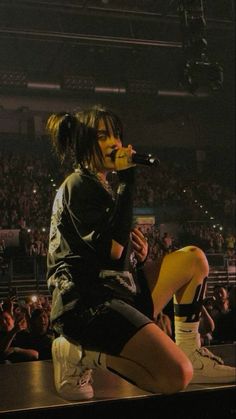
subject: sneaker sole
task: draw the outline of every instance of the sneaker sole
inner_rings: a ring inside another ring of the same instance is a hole
[[[94,396],[94,392],[92,386],[88,384],[89,385],[84,386],[82,390],[80,387],[80,389],[76,391],[68,385],[68,386],[65,385],[64,387],[59,390],[57,390],[57,392],[63,399],[77,401],[83,401],[92,399]],[[74,393],[72,392],[75,391]]]
[[[236,383],[236,377],[233,377],[223,376],[219,378],[215,377],[204,376],[195,374],[191,382],[191,384],[231,384]]]

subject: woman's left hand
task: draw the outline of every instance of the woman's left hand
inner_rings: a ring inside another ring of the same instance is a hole
[[[148,243],[142,232],[139,229],[135,228],[134,228],[131,233],[131,238],[133,246],[134,252],[139,263],[140,263],[144,262],[147,257],[148,253]]]

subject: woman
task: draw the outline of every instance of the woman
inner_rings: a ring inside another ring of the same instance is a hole
[[[68,399],[88,399],[94,396],[91,381],[91,367],[98,366],[108,369],[149,392],[173,393],[184,389],[194,377],[195,382],[204,382],[206,373],[208,382],[234,381],[235,369],[217,364],[212,354],[200,351],[198,329],[201,304],[205,288],[205,279],[208,273],[208,263],[202,251],[192,245],[165,256],[160,266],[148,272],[149,290],[143,272],[148,250],[147,242],[140,231],[132,226],[134,179],[133,149],[131,145],[123,147],[123,131],[121,122],[115,114],[102,108],[96,107],[74,115],[63,113],[50,115],[47,126],[54,147],[61,161],[73,158],[76,170],[68,176],[60,187],[55,198],[52,213],[48,257],[48,284],[53,296],[51,318],[54,328],[61,336],[54,340],[52,349],[55,385],[59,394]],[[174,294],[176,317],[175,328],[177,345],[153,321]],[[114,197],[107,181],[108,174],[117,171],[118,187]],[[194,364],[199,365],[199,357],[207,372],[195,370]]]
[[[28,345],[22,345],[28,325],[27,323],[26,316],[23,311],[19,313],[16,319],[14,317],[12,313],[5,309],[0,311],[0,363],[15,363],[20,362],[33,361],[38,360],[38,353],[32,346]]]

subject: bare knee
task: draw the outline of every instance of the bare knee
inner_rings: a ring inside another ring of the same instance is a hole
[[[161,385],[160,391],[164,394],[171,394],[176,393],[185,389],[188,385],[192,379],[193,375],[193,370],[191,362],[187,359],[186,360],[186,361],[177,364],[173,367],[167,370],[163,377],[160,377],[160,381]]]
[[[158,393],[169,394],[178,392],[184,389],[188,385],[192,378],[193,373],[192,364],[182,350],[160,329],[155,324],[150,323],[137,332],[126,345],[119,357],[108,357],[109,365],[114,372],[118,372],[141,388],[154,393]],[[142,347],[143,351],[138,350]]]
[[[130,359],[113,357],[114,356],[107,356],[107,365],[108,369],[122,376],[144,390],[154,393],[171,394],[184,390],[192,379],[193,373],[192,365],[186,356],[183,353],[178,360],[168,362],[168,368],[165,363],[165,362],[158,365],[158,362],[149,365],[149,368],[140,365]]]
[[[205,254],[200,248],[196,247],[195,248],[195,256],[198,268],[203,272],[205,276],[208,276],[209,272],[209,266],[207,258]]]
[[[187,358],[186,361],[177,363],[173,367],[173,365],[167,368],[162,371],[159,368],[154,374],[153,372],[154,378],[150,376],[146,383],[141,380],[136,383],[139,387],[145,389],[154,393],[171,394],[177,393],[185,389],[188,385],[192,379],[193,375],[193,370],[192,365]]]
[[[202,272],[203,275],[208,276],[209,272],[209,266],[207,258],[203,250],[196,246],[187,246],[184,248],[182,249],[190,256],[188,256],[192,263],[196,262],[195,263],[196,269],[197,269]]]

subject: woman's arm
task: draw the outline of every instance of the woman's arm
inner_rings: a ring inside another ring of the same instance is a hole
[[[83,241],[88,251],[90,245],[91,251],[99,252],[99,256],[111,257],[111,259],[118,259],[121,257],[124,247],[129,239],[133,217],[133,192],[134,174],[132,168],[119,172],[119,184],[115,202],[111,199],[107,199],[107,192],[102,191],[101,189],[93,179],[84,179],[76,184],[70,186],[66,192],[67,208],[76,230],[79,239]],[[68,234],[65,228],[64,235]]]
[[[202,311],[199,326],[199,333],[202,335],[213,332],[215,328],[215,324],[214,321],[210,315],[204,305],[202,307]]]

